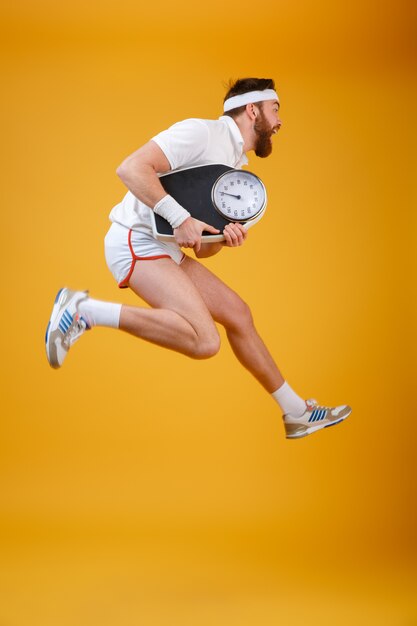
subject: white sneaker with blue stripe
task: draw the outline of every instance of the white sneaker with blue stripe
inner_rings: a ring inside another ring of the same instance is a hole
[[[50,320],[47,327],[45,341],[47,358],[52,368],[60,368],[71,346],[83,333],[90,328],[86,321],[78,312],[78,307],[79,303],[88,298],[88,292],[72,291],[67,288],[63,288],[58,293],[55,300]]]
[[[345,405],[332,408],[319,406],[316,400],[306,400],[306,412],[300,417],[294,417],[288,414],[283,416],[286,435],[287,438],[300,438],[308,435],[314,432],[337,424],[341,422],[349,416],[352,410],[349,406]]]

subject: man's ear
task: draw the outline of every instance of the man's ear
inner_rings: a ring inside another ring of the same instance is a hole
[[[246,105],[246,111],[250,119],[252,120],[256,119],[258,112],[258,111],[256,107],[253,103],[250,103]]]

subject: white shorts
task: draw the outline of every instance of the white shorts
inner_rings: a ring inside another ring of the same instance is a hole
[[[137,261],[147,261],[165,258],[172,258],[178,265],[182,262],[185,256],[178,244],[159,241],[149,234],[129,229],[117,223],[112,223],[110,228],[105,237],[105,256],[107,264],[109,268],[116,280],[120,288],[126,288]]]

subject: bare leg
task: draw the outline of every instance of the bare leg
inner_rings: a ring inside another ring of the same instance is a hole
[[[231,346],[236,356],[241,363],[261,384],[270,393],[274,392],[284,383],[284,379],[268,350],[256,330],[250,310],[246,303],[239,296],[199,262],[187,257],[181,267],[194,283],[201,295],[213,319],[224,326]]]
[[[190,279],[175,262],[170,259],[138,262],[129,282],[130,288],[153,307],[152,309],[142,307],[122,306],[120,318],[120,328],[138,337],[156,344],[182,353],[194,358],[207,358],[217,353],[220,345],[219,335],[212,318],[200,294]]]

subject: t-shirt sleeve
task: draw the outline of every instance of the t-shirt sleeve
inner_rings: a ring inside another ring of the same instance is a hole
[[[208,128],[201,120],[195,119],[188,119],[177,123],[152,138],[152,140],[162,149],[170,164],[172,170],[194,165],[200,161],[207,148],[209,139]]]

